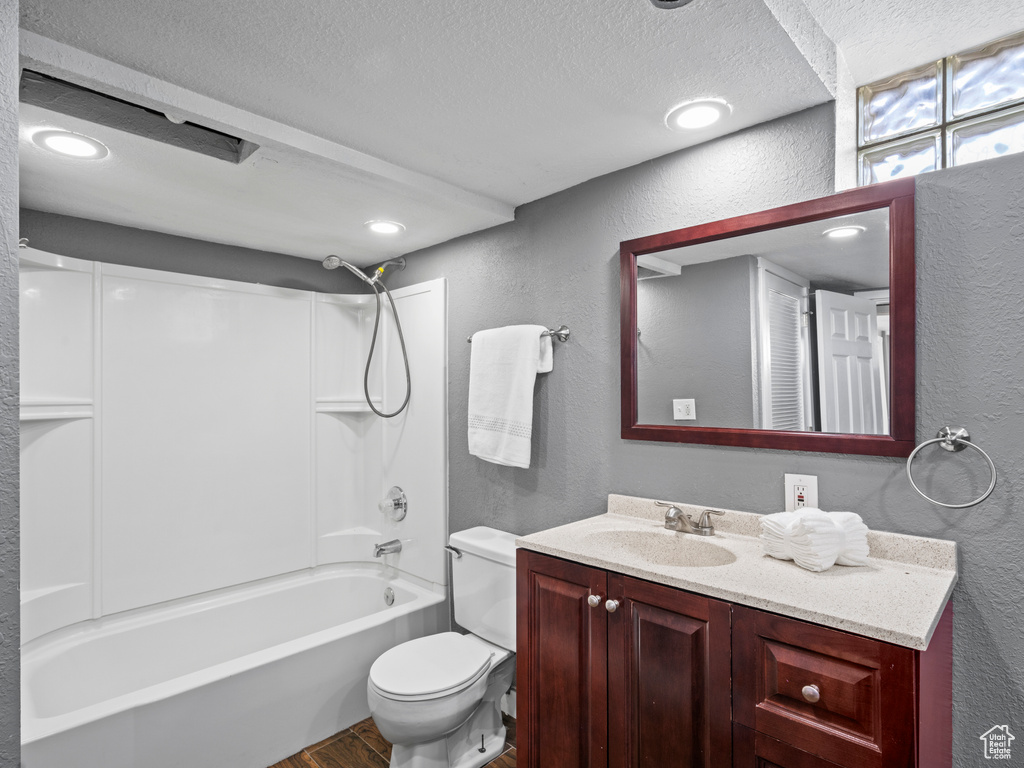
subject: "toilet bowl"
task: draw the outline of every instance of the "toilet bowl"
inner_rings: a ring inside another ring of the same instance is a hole
[[[472,633],[447,632],[415,639],[388,650],[372,664],[367,685],[368,705],[381,735],[393,744],[390,768],[480,768],[503,752],[506,734],[501,715],[502,696],[511,688],[515,670],[515,602],[514,535],[483,527],[451,535],[451,545],[460,554],[453,562],[453,597],[457,622]]]

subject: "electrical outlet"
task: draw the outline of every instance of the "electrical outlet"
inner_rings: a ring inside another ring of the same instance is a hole
[[[785,511],[792,511],[805,507],[818,508],[818,489],[817,476],[790,474],[784,474],[785,500]]]
[[[695,399],[673,399],[673,416],[674,420],[696,420],[695,407]]]
[[[798,509],[806,507],[806,503],[807,485],[794,484],[793,488],[794,498],[794,507]]]

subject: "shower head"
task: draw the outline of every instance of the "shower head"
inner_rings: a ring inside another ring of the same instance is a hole
[[[322,264],[325,269],[332,270],[342,266],[347,269],[360,279],[371,285],[376,282],[377,274],[372,278],[368,277],[358,268],[346,261],[335,255],[330,255],[323,260]]]
[[[368,276],[358,268],[346,261],[335,255],[330,255],[324,259],[322,263],[325,269],[332,270],[342,266],[346,268],[356,276],[368,284],[372,286],[382,278],[386,269],[390,267],[394,267],[400,269],[404,269],[406,265],[405,258],[401,257],[397,259],[390,260],[380,265],[374,272],[372,276]]]

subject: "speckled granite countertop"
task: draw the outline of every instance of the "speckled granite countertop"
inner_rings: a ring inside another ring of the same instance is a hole
[[[606,514],[518,538],[516,546],[648,580],[919,650],[926,649],[937,622],[957,580],[956,546],[954,542],[873,531],[868,535],[871,556],[867,567],[836,566],[820,574],[807,571],[790,562],[763,556],[758,537],[760,515],[726,510],[726,516],[710,518],[717,529],[715,537],[699,537],[663,529],[664,509],[655,505],[653,500],[611,494]],[[676,504],[695,519],[707,507]],[[720,564],[703,567],[681,564],[691,558]]]

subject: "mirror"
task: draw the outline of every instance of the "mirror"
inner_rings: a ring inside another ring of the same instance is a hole
[[[895,456],[907,456],[914,447],[914,190],[912,178],[856,189],[825,198],[621,243],[622,438]]]

